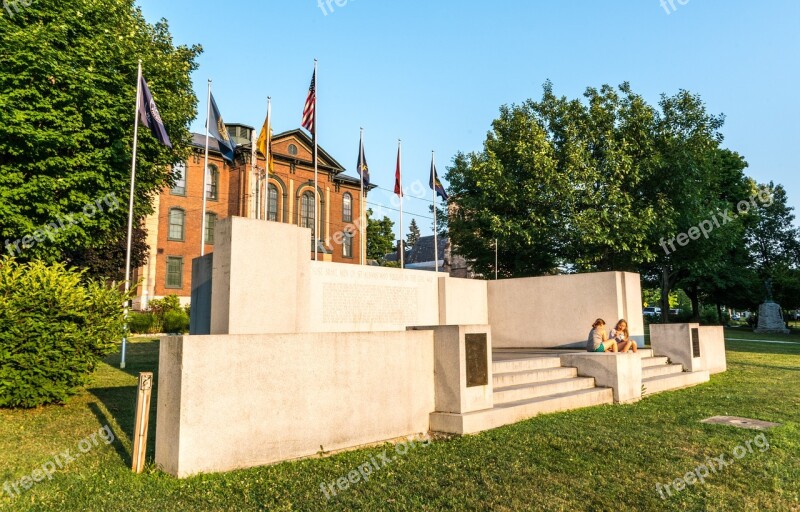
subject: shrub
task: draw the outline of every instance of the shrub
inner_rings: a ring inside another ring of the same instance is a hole
[[[173,294],[160,299],[154,299],[149,302],[148,307],[148,311],[152,318],[152,324],[148,334],[161,333],[166,333],[187,332],[189,323],[189,309],[181,306],[179,297]]]
[[[48,265],[42,262],[19,263],[6,257],[0,263],[0,407],[18,407],[31,408],[52,403],[63,403],[83,385],[102,357],[112,352],[125,331],[122,304],[127,300],[123,292],[94,281],[84,282],[84,272],[67,268],[60,264]]]
[[[154,332],[153,329],[155,322],[155,318],[153,314],[145,312],[144,313],[138,312],[130,312],[128,320],[128,326],[131,333],[140,334],[150,334]]]
[[[173,310],[165,312],[163,319],[163,329],[165,333],[180,333],[182,334],[188,332],[189,328],[189,315],[182,309],[180,310]]]
[[[700,323],[703,325],[720,325],[719,316],[717,311],[715,307],[711,306],[707,306],[702,308],[700,316]]]

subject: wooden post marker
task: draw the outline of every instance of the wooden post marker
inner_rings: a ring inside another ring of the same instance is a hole
[[[151,397],[152,390],[153,376],[153,372],[141,372],[139,376],[138,389],[136,405],[136,414],[132,456],[132,469],[135,473],[139,474],[143,471],[145,462]]]

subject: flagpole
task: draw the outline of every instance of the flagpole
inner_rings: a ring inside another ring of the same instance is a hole
[[[498,244],[498,240],[496,237],[495,242],[495,280],[498,280],[498,271],[499,253]]]
[[[271,146],[271,97],[268,97],[268,108],[267,117],[266,136],[267,140],[266,144],[265,167],[265,187],[264,210],[264,220],[268,222],[269,204],[269,177],[270,167],[269,169]]]
[[[210,118],[211,104],[211,90],[212,82],[209,78],[208,83],[207,116],[206,128],[205,151],[203,177],[202,202],[202,207],[201,230],[200,239],[201,249],[200,253],[201,257],[205,255],[205,240],[207,196],[209,157]]]
[[[431,178],[433,181],[432,193],[433,205],[433,217],[434,239],[434,248],[435,270],[438,274],[439,269],[438,260],[438,234],[437,221],[436,198],[436,188],[437,180],[435,164],[435,151],[432,151],[432,159]]]
[[[403,226],[403,199],[402,176],[402,141],[398,138],[398,162],[400,202],[400,242],[399,246],[400,258],[400,269],[404,268],[404,253]]]
[[[359,217],[359,232],[360,245],[359,249],[360,255],[360,264],[365,265],[364,248],[364,216],[363,207],[364,195],[363,164],[364,156],[363,137],[364,129],[360,128],[360,136],[359,161],[362,167],[362,168],[358,170],[360,177]]]
[[[258,177],[257,168],[257,157],[258,153],[257,144],[257,139],[254,130],[251,134],[251,165],[250,174],[245,184],[250,184],[250,177],[255,177],[257,182]],[[248,201],[247,207],[246,218],[250,219],[250,205]],[[258,212],[258,205],[257,196],[250,201],[255,201],[255,211]],[[245,194],[249,195],[249,191],[246,191],[246,185],[243,189]]]
[[[315,79],[314,92],[313,123],[313,133],[314,153],[313,157],[314,163],[314,206],[315,210],[314,217],[314,227],[313,242],[314,260],[318,262],[318,238],[320,235],[319,230],[320,226],[319,221],[319,205],[318,182],[318,154],[317,131],[317,123],[318,119],[317,104],[318,79],[317,72],[318,62],[316,58],[314,61],[314,81]]]
[[[131,254],[134,211],[135,183],[135,173],[137,156],[138,138],[139,113],[142,90],[141,91],[142,73],[142,60],[138,60],[137,84],[137,88],[134,129],[134,135],[132,161],[131,179],[129,201],[129,209],[127,239],[125,280],[124,289],[126,296],[130,290],[131,278]],[[127,336],[123,334],[121,353],[120,369],[126,368],[126,354]],[[124,307],[124,316],[126,324],[126,330],[129,311],[129,302],[127,298]]]

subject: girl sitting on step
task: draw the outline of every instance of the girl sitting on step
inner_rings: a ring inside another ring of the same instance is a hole
[[[638,350],[636,342],[630,339],[627,321],[624,319],[620,319],[613,330],[611,330],[610,337],[616,341],[618,345],[618,352],[624,353],[632,350],[635,354]]]
[[[613,339],[609,339],[605,327],[604,319],[598,318],[594,323],[588,336],[587,345],[587,352],[618,352],[618,346],[617,341]]]

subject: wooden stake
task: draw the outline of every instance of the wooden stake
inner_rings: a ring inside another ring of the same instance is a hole
[[[153,372],[141,372],[139,376],[138,391],[137,395],[135,427],[133,442],[132,469],[135,473],[139,474],[143,471],[146,457],[146,452],[151,396],[152,392]]]

